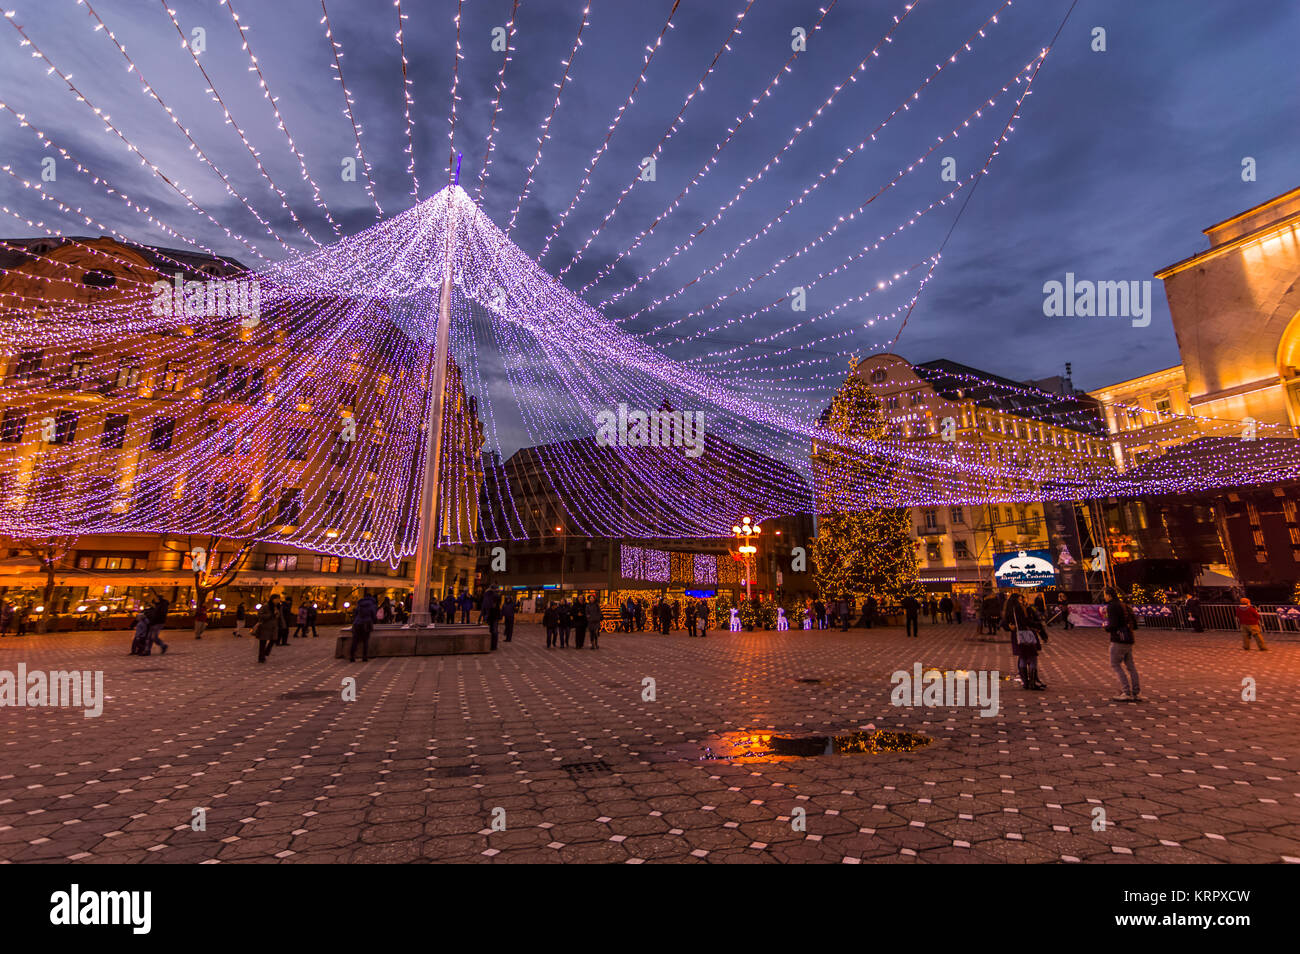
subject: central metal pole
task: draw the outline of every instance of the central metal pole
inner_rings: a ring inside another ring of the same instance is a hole
[[[447,248],[437,326],[425,453],[425,470],[421,489],[419,530],[414,575],[414,589],[410,622],[413,626],[427,626],[432,624],[429,594],[433,557],[441,537],[441,487],[442,426],[445,409],[446,375],[449,347],[450,306],[453,276],[452,265],[455,196],[453,187],[448,189]],[[458,164],[456,180],[460,177]]]

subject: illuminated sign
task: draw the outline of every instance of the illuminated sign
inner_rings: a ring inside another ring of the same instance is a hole
[[[1013,553],[994,554],[994,575],[999,588],[1027,588],[1056,585],[1056,570],[1048,550],[1020,550]]]

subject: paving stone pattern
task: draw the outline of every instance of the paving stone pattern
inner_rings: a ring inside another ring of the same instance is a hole
[[[892,629],[823,632],[606,635],[599,650],[546,649],[540,628],[524,624],[495,655],[387,659],[355,664],[332,659],[332,638],[292,640],[259,667],[255,643],[219,631],[197,642],[184,632],[163,633],[173,648],[164,656],[130,657],[128,633],[83,633],[0,639],[0,669],[103,669],[107,700],[101,717],[85,719],[80,709],[0,708],[0,860],[7,862],[747,862],[1298,862],[1300,849],[1300,642],[1274,636],[1269,653],[1243,652],[1238,636],[1142,630],[1136,648],[1145,701],[1116,703],[1105,634],[1093,628],[1055,634],[1040,660],[1046,693],[1001,681],[1001,712],[982,718],[976,708],[891,707],[891,673],[913,665],[1015,671],[1007,642],[973,639],[973,626],[923,625],[919,640]],[[912,753],[701,761],[703,748],[727,733],[749,730],[813,734],[856,730],[869,724],[929,735],[935,743]],[[342,700],[343,677],[356,677],[357,701]],[[206,808],[206,832],[190,827],[195,807]],[[1258,699],[1242,701],[1242,680],[1255,679]],[[642,701],[644,677],[654,678],[656,702]],[[1094,831],[1095,808],[1105,810],[1106,830]],[[795,808],[804,808],[806,831],[794,830]]]

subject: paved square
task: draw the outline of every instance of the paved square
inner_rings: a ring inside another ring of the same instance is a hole
[[[7,862],[478,861],[509,862],[1297,862],[1300,854],[1300,642],[1274,637],[1269,653],[1243,652],[1237,634],[1140,631],[1136,650],[1146,701],[1116,704],[1105,634],[1097,630],[1056,631],[1040,662],[1048,692],[1023,692],[1014,681],[1001,682],[1001,712],[989,719],[968,708],[896,708],[890,705],[891,672],[924,666],[1014,671],[1007,643],[972,639],[973,626],[923,625],[919,640],[892,629],[848,632],[605,636],[600,650],[546,650],[538,627],[525,625],[492,656],[401,658],[353,664],[332,659],[333,639],[293,640],[258,667],[254,643],[220,632],[197,642],[183,632],[164,633],[173,648],[164,656],[130,657],[128,634],[73,634],[0,640],[0,670],[103,669],[107,700],[101,717],[85,719],[80,709],[0,708],[0,858]],[[741,729],[811,734],[854,730],[868,724],[926,734],[936,741],[912,753],[702,761],[701,752]],[[345,676],[357,677],[357,701],[342,701]],[[195,808],[206,808],[206,832],[192,829]],[[1257,684],[1257,701],[1241,700],[1246,677]],[[644,678],[654,679],[655,701],[643,701]]]

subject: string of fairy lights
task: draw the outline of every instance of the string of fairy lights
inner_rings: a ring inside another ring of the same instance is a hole
[[[989,83],[958,119],[929,123],[921,144],[891,154],[912,156],[791,242],[789,221],[871,152],[902,115],[927,109],[941,77],[975,62],[1012,2],[1004,0],[902,97],[865,124],[766,213],[701,256],[691,253],[802,141],[906,34],[917,0],[890,17],[881,36],[773,148],[753,152],[737,185],[719,186],[715,209],[672,238],[664,233],[706,179],[724,174],[720,156],[775,103],[783,78],[813,68],[796,44],[738,114],[658,216],[631,222],[629,197],[645,180],[622,169],[606,193],[597,177],[617,140],[644,135],[643,155],[660,158],[693,107],[736,59],[754,0],[740,0],[711,59],[686,76],[654,133],[633,132],[656,55],[667,48],[679,4],[646,43],[611,119],[591,147],[567,204],[560,200],[535,255],[522,250],[513,235],[537,188],[557,120],[588,78],[574,70],[594,5],[585,4],[528,149],[498,217],[484,208],[504,119],[507,84],[523,2],[513,0],[481,104],[469,100],[468,4],[458,0],[445,28],[451,69],[446,139],[452,156],[464,149],[478,173],[426,196],[419,178],[415,62],[408,59],[410,15],[394,0],[410,203],[387,217],[378,195],[383,169],[344,74],[341,32],[321,0],[325,62],[343,94],[342,131],[363,172],[357,194],[379,220],[348,235],[325,196],[322,157],[289,129],[303,124],[272,86],[249,40],[262,34],[225,0],[247,70],[301,174],[276,180],[243,115],[247,98],[223,88],[164,0],[165,18],[280,211],[268,215],[207,143],[208,129],[176,113],[89,0],[80,0],[92,32],[103,32],[197,160],[175,170],[131,136],[5,11],[19,42],[147,173],[184,202],[182,222],[57,144],[8,96],[0,109],[146,234],[161,234],[185,249],[151,247],[83,197],[3,163],[1,180],[23,200],[0,203],[0,212],[47,239],[0,240],[0,356],[6,364],[0,438],[0,533],[29,537],[84,533],[198,533],[236,540],[272,540],[327,554],[393,563],[414,552],[427,428],[443,428],[440,543],[562,534],[667,538],[727,536],[740,511],[760,520],[822,508],[972,505],[1175,494],[1300,476],[1290,427],[1162,412],[1119,401],[1097,402],[950,367],[917,371],[882,402],[880,436],[854,440],[828,430],[824,410],[841,380],[884,366],[857,360],[889,348],[885,336],[913,313],[941,262],[942,246],[923,250],[927,228],[993,168],[1052,49],[1043,48],[1005,83]],[[961,177],[926,186],[915,173],[959,139],[996,120],[1002,125]],[[443,421],[427,421],[440,292],[448,262],[453,280]],[[791,290],[745,305],[815,252],[829,261],[797,281],[801,295],[817,289],[822,305],[774,322]],[[629,235],[576,291],[562,282],[617,220],[629,221]],[[597,197],[611,196],[557,276],[541,265]],[[1116,460],[1117,446],[1139,442],[1138,430],[1188,439],[1155,460]],[[669,243],[619,287],[583,298],[629,264],[656,232]],[[805,32],[809,42],[824,38],[845,6],[829,0]],[[255,242],[220,218],[237,204],[259,223]],[[681,261],[695,273],[661,293],[648,284]],[[251,271],[216,253],[222,238],[257,257]],[[199,203],[212,175],[233,203]],[[287,219],[310,247],[295,249],[273,224]],[[905,212],[880,213],[884,196],[904,193]],[[851,295],[823,291],[846,276],[858,282]],[[633,307],[614,308],[643,286],[649,298]],[[314,214],[299,216],[293,198],[310,196]],[[530,449],[503,460],[520,433]],[[825,460],[860,460],[840,475]]]

